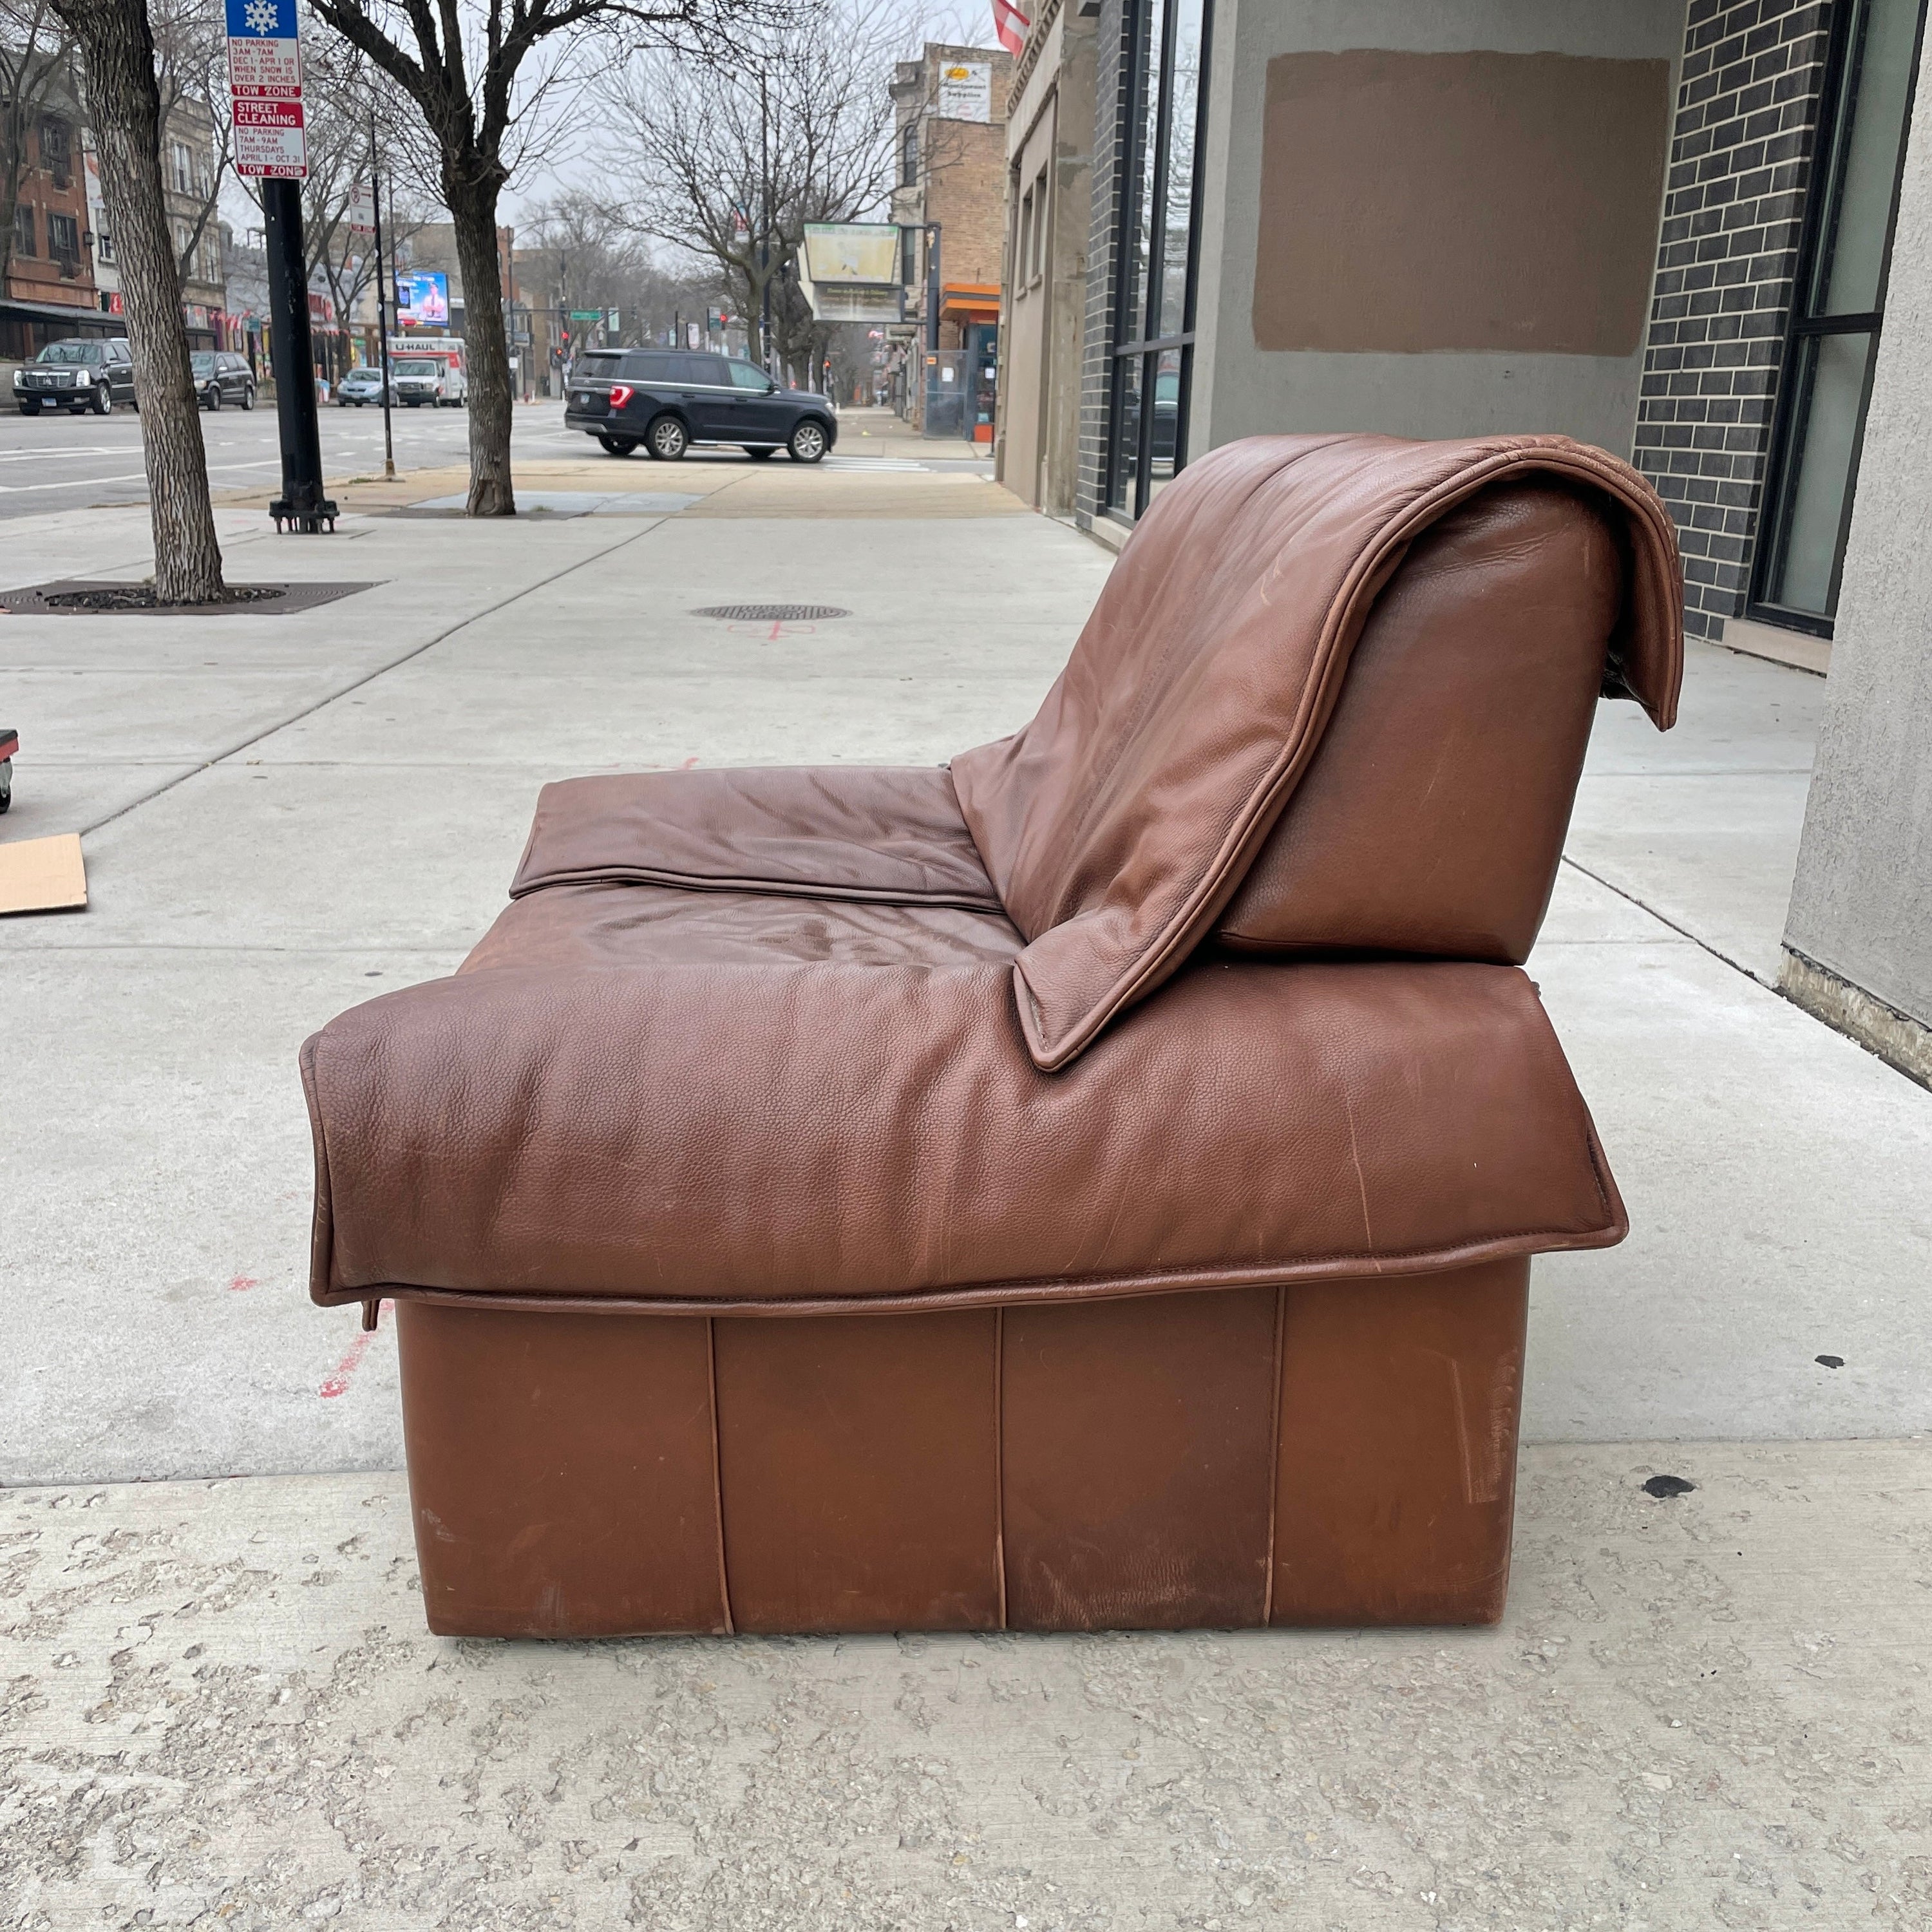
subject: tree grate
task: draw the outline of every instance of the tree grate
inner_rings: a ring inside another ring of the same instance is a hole
[[[721,620],[737,622],[806,622],[850,616],[848,609],[819,604],[744,604],[703,608],[692,614]]]

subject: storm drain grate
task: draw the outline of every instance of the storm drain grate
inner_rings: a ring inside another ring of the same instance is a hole
[[[704,608],[695,610],[693,614],[731,622],[806,622],[849,616],[850,610],[837,607],[814,604],[744,604]]]

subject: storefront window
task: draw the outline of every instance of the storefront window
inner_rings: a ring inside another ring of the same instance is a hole
[[[1124,0],[1122,48],[1129,76],[1122,180],[1115,220],[1114,288],[1106,467],[1106,504],[1117,513],[1138,518],[1160,487],[1185,464],[1196,315],[1198,218],[1198,172],[1203,129],[1199,102],[1209,34],[1210,0]]]
[[[1828,636],[1835,610],[1882,306],[1896,195],[1924,0],[1844,0],[1837,18],[1790,336],[1780,389],[1779,418],[1763,542],[1756,560],[1752,612],[1773,621]]]

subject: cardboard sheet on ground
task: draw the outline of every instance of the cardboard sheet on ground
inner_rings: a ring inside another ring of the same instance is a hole
[[[82,908],[87,903],[86,877],[80,835],[70,833],[0,845],[0,915]]]

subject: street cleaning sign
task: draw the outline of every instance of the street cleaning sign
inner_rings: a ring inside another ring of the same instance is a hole
[[[307,176],[304,116],[299,47],[297,0],[226,0],[236,171],[243,178],[304,178]]]

